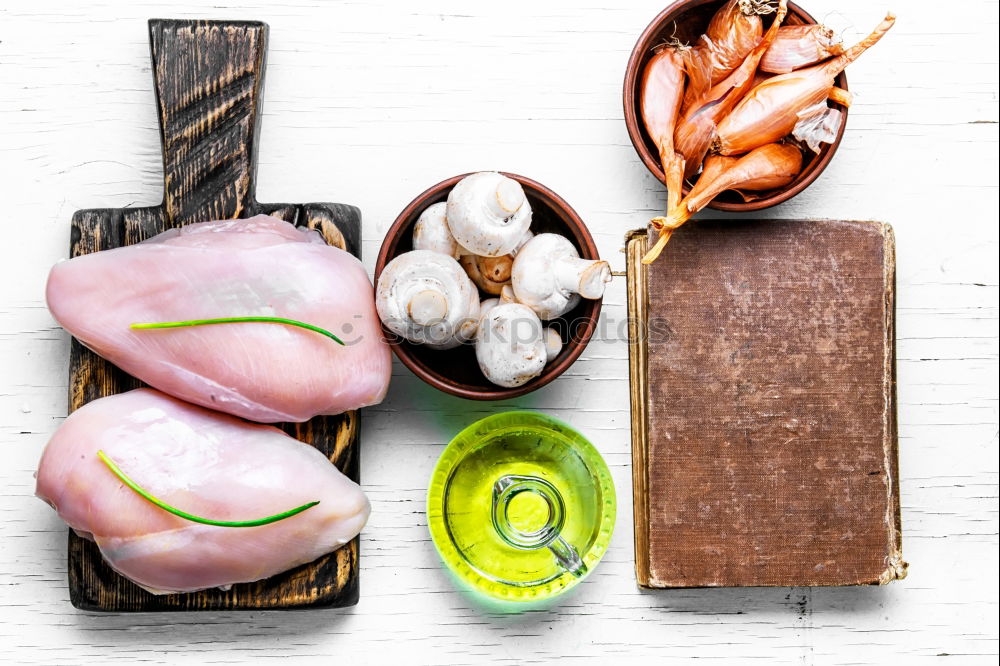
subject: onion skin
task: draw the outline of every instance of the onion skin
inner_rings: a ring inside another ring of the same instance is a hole
[[[806,25],[782,26],[774,42],[761,60],[760,69],[765,72],[777,74],[788,73],[844,53],[844,48],[831,30],[823,25]]]
[[[690,52],[688,70],[692,81],[684,101],[685,109],[693,104],[713,86],[723,80],[741,64],[759,42],[763,32],[761,19],[757,12],[759,3],[749,3],[745,0],[729,0],[712,18],[707,29]]]
[[[793,130],[792,137],[798,141],[808,146],[814,153],[819,154],[823,144],[833,143],[843,122],[843,113],[824,102],[812,107],[807,108],[800,113],[800,119]]]
[[[775,142],[791,133],[801,119],[800,112],[826,100],[834,85],[834,78],[866,50],[879,41],[895,22],[895,15],[889,14],[869,36],[840,55],[818,65],[773,77],[753,88],[731,113],[720,122],[717,129],[716,147],[722,155],[739,155],[764,145]]]
[[[715,137],[718,123],[729,113],[753,86],[759,61],[776,37],[787,11],[787,0],[781,0],[771,27],[738,67],[722,81],[711,88],[709,92],[688,108],[678,122],[674,138],[676,149],[686,160],[686,176],[692,176],[699,168]]]
[[[711,75],[712,86],[722,80],[740,65],[759,42],[763,33],[761,17],[756,13],[747,13],[744,8],[747,4],[738,0],[731,0],[712,17],[704,37],[705,50],[702,55],[712,64]]]

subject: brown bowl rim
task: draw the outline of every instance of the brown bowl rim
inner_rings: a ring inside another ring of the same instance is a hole
[[[639,67],[644,52],[650,48],[655,37],[663,31],[667,18],[721,0],[677,0],[664,9],[652,20],[639,37],[631,53],[626,69],[623,87],[623,101],[625,121],[630,140],[641,160],[650,172],[662,183],[664,179],[664,174],[657,158],[646,146],[646,134],[636,112],[636,98],[640,77]],[[729,212],[752,212],[772,207],[789,200],[808,188],[826,169],[840,145],[847,125],[848,108],[841,105],[835,105],[845,114],[834,142],[823,146],[819,154],[814,157],[794,182],[770,195],[751,202],[731,202],[714,200],[708,204],[709,208]],[[796,17],[805,23],[817,23],[814,17],[795,3],[788,2],[788,15]],[[836,79],[837,86],[848,90],[846,73],[842,72]],[[683,194],[687,194],[690,188],[685,182]]]
[[[404,342],[382,325],[383,334],[398,359],[418,377],[426,383],[446,393],[471,400],[502,400],[521,396],[547,385],[563,373],[577,360],[591,340],[597,326],[603,299],[581,301],[584,311],[574,321],[584,321],[582,328],[572,328],[573,335],[562,352],[552,363],[548,364],[539,376],[516,388],[473,389],[451,380],[425,365],[413,356]],[[597,246],[582,219],[565,200],[548,187],[530,178],[502,170],[500,173],[519,182],[530,194],[546,203],[569,228],[583,258],[600,259]],[[377,258],[374,275],[375,286],[389,259],[390,250],[395,251],[400,235],[416,221],[416,216],[436,198],[474,171],[446,179],[428,188],[412,200],[397,217],[385,235]]]

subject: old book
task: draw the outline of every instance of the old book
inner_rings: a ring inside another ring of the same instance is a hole
[[[658,261],[646,268],[640,262],[650,240],[645,231],[635,231],[627,238],[636,566],[637,580],[643,588],[882,584],[904,576],[898,492],[894,327],[894,243],[891,228],[881,223],[837,221],[700,222],[679,229]]]

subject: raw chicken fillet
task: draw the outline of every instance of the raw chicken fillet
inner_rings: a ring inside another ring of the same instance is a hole
[[[271,426],[253,424],[182,402],[150,389],[141,389],[93,401],[70,415],[48,443],[38,468],[36,494],[51,505],[74,530],[97,543],[105,559],[115,570],[154,593],[187,592],[262,579],[309,562],[344,545],[360,532],[369,514],[369,504],[360,487],[337,470],[322,453]],[[126,485],[96,456],[101,449],[140,487],[170,505],[194,515],[215,520],[244,521],[271,516],[316,500],[320,503],[296,515],[259,527],[219,527],[190,522],[150,503]]]
[[[207,222],[172,230],[135,245],[84,255],[56,265],[50,273],[46,295],[49,309],[60,324],[86,346],[148,384],[183,400],[259,422],[304,421],[321,414],[333,414],[379,403],[384,398],[390,380],[391,354],[382,334],[374,303],[373,287],[361,262],[348,253],[326,244],[316,232],[297,228],[276,218],[261,215],[250,219]],[[346,343],[345,347],[316,332],[275,323],[235,323],[171,329],[131,330],[130,324],[243,316],[272,316],[297,320],[332,331]]]

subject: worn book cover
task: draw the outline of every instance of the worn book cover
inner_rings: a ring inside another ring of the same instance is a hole
[[[677,231],[659,260],[647,267],[639,263],[651,239],[641,230],[627,238],[636,564],[637,581],[644,588],[883,584],[906,575],[901,549],[897,453],[894,326],[894,240],[890,226],[873,222],[829,221],[698,221]]]

